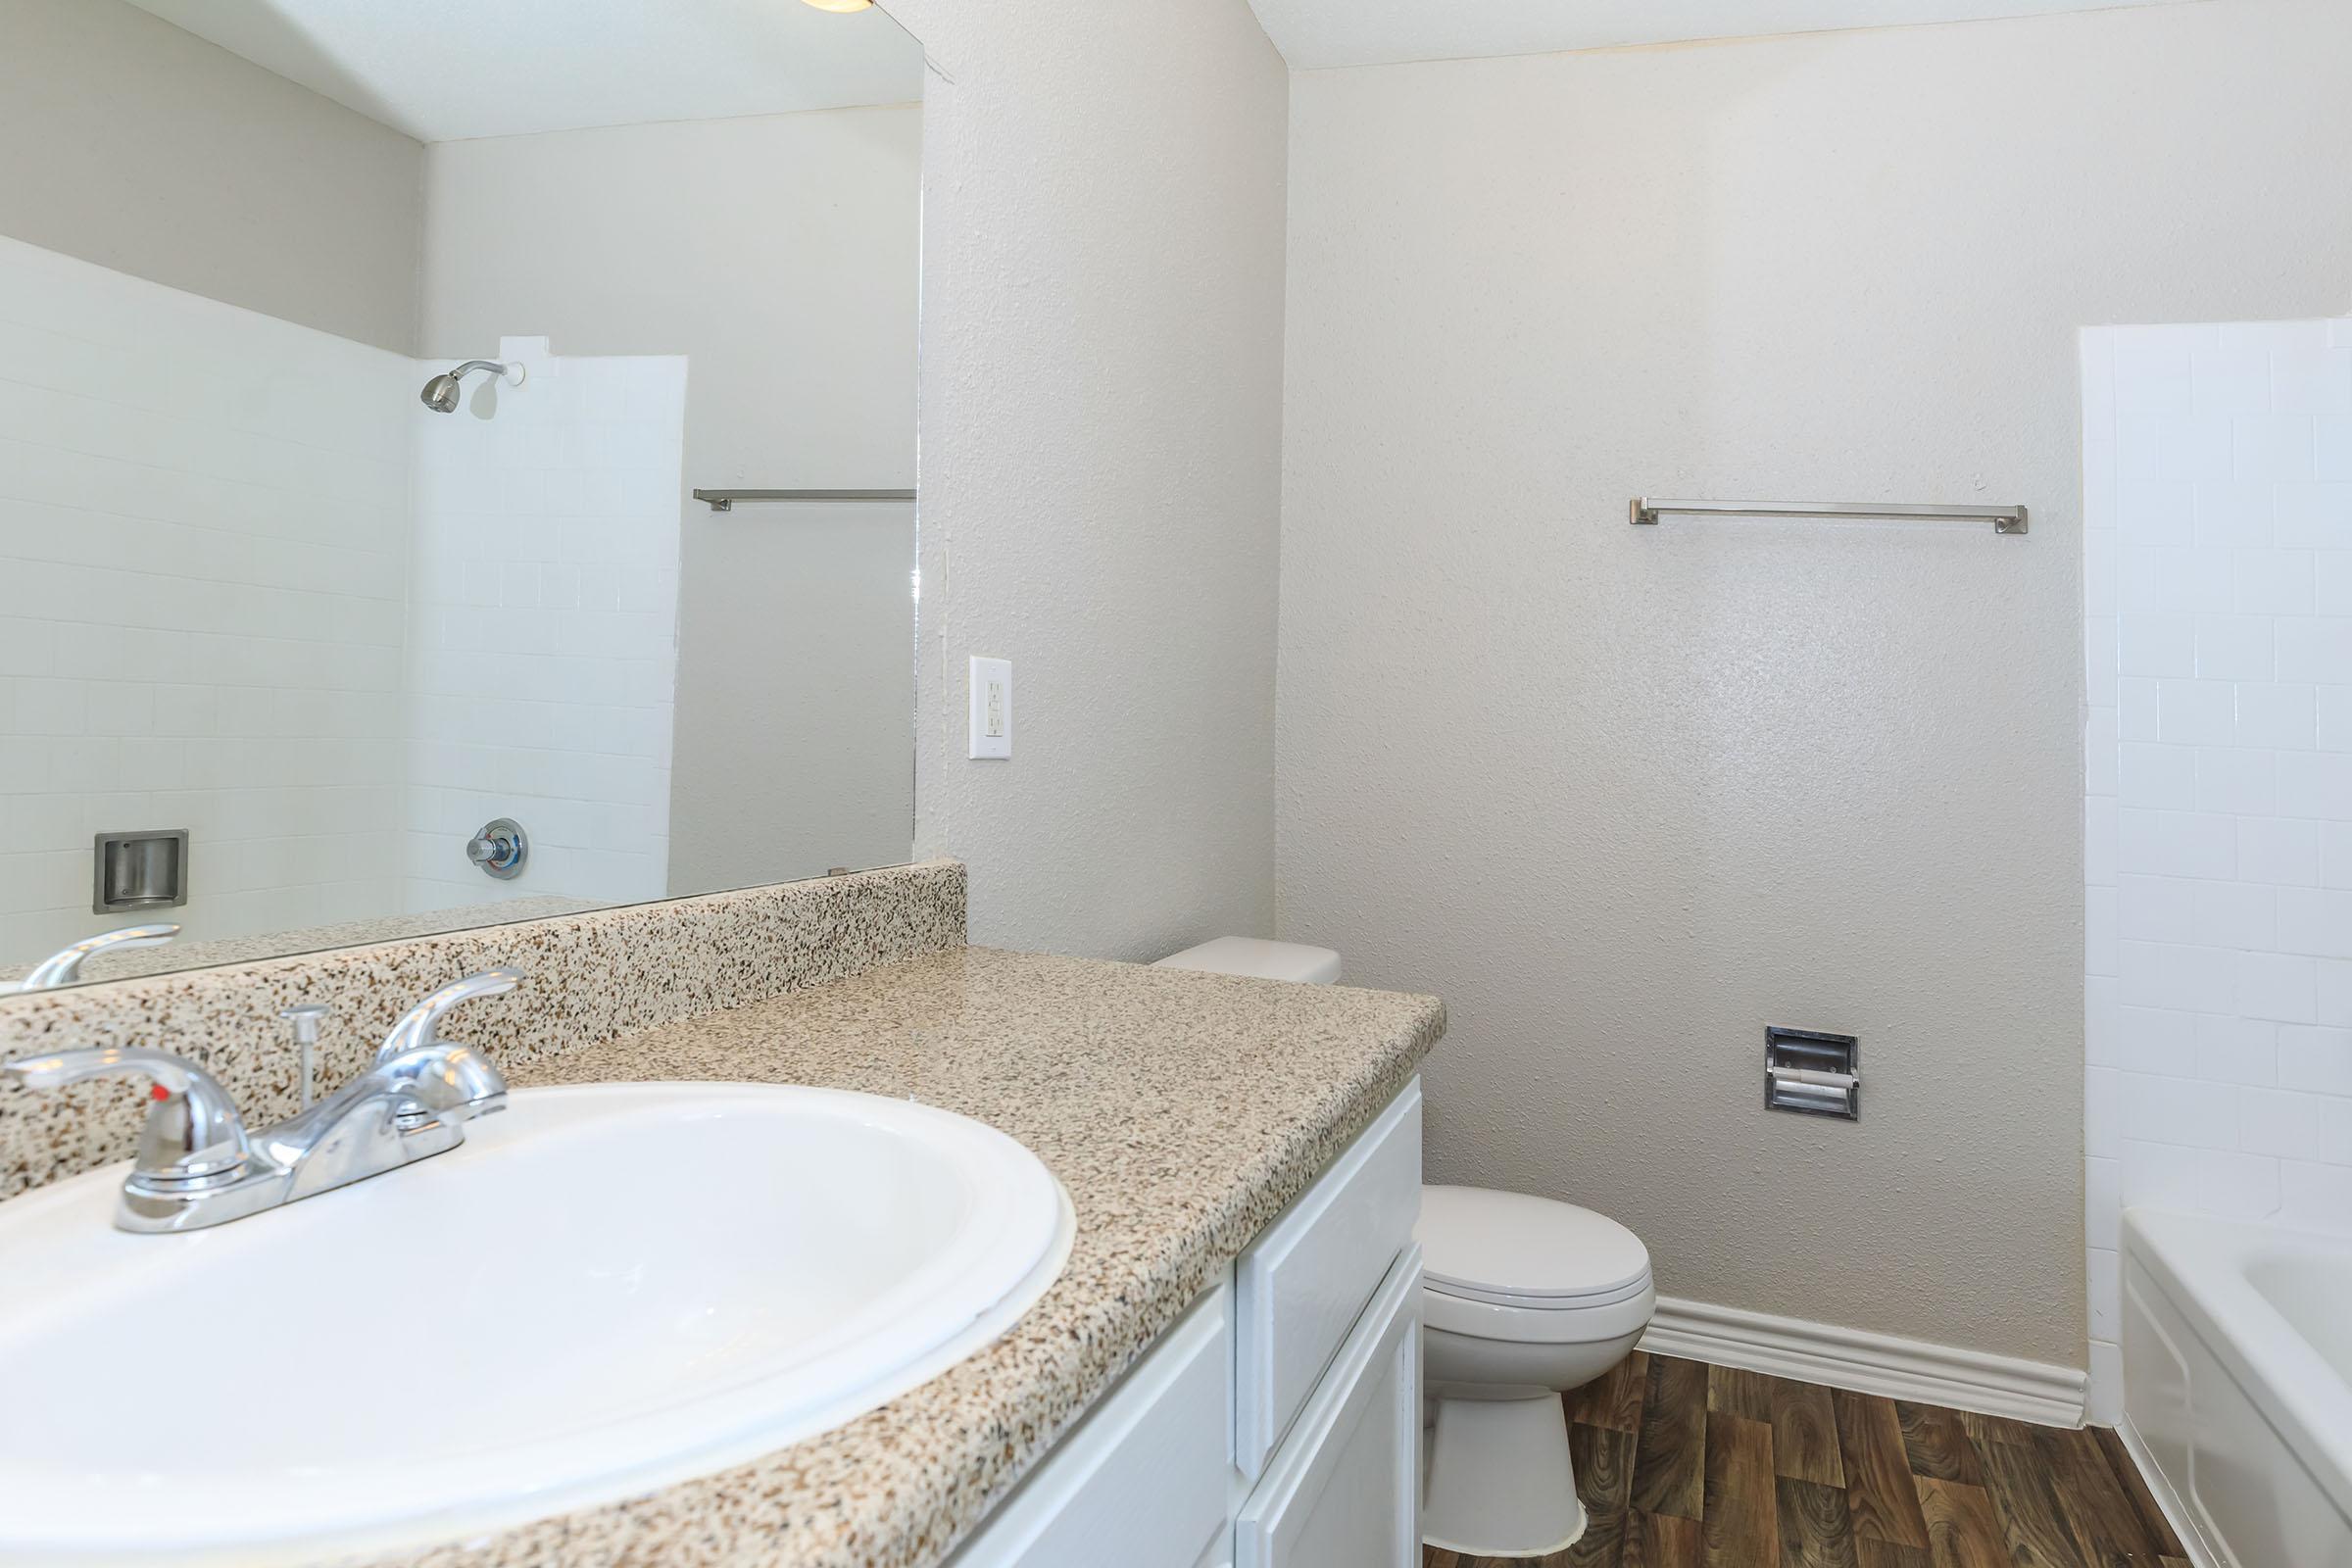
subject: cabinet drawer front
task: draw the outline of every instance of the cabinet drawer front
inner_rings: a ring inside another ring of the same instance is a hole
[[[1194,1568],[1229,1539],[1232,1336],[1230,1289],[1221,1283],[1161,1338],[1111,1394],[1054,1447],[1000,1509],[951,1560],[954,1568],[1099,1568],[1110,1562],[1140,1568]]]
[[[1416,1246],[1399,1258],[1242,1511],[1236,1529],[1236,1568],[1416,1568],[1422,1558],[1418,1520],[1420,1415],[1420,1252]]]
[[[1421,1177],[1421,1094],[1416,1077],[1309,1190],[1243,1253],[1237,1266],[1238,1367],[1236,1459],[1245,1477],[1256,1477],[1399,1253],[1409,1245],[1419,1211]]]

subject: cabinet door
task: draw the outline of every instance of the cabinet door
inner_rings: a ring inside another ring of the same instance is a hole
[[[1153,1345],[1128,1376],[1057,1446],[951,1560],[953,1568],[1189,1568],[1217,1561],[1231,1542],[1229,1505],[1234,1477],[1230,1457],[1232,1348],[1229,1288],[1221,1283]]]
[[[1420,1486],[1420,1251],[1416,1245],[1401,1253],[1242,1511],[1236,1533],[1236,1568],[1417,1568],[1420,1558],[1418,1512]]]
[[[1244,1251],[1237,1265],[1237,1461],[1245,1477],[1255,1479],[1340,1351],[1393,1263],[1411,1241],[1421,1202],[1421,1093],[1415,1078],[1306,1192]]]
[[[1235,1568],[1233,1533],[1229,1523],[1203,1554],[1196,1568]]]

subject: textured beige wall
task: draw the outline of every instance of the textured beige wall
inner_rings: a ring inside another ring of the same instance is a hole
[[[500,336],[549,334],[559,355],[687,354],[686,487],[903,488],[914,485],[921,161],[921,106],[902,105],[442,142],[429,148],[423,339],[427,352],[454,360],[494,354]],[[906,860],[912,841],[914,517],[907,505],[744,506],[724,514],[687,501],[682,517],[678,684],[670,808],[669,890],[684,895]]]
[[[923,592],[917,760],[918,848],[969,858],[974,941],[1105,956],[1152,957],[1222,931],[1266,931],[1273,916],[1273,676],[1281,416],[1286,71],[1242,0],[1129,0],[1076,11],[1058,0],[892,0],[890,8],[925,44],[935,71],[926,92],[921,430]],[[965,658],[974,653],[1014,661],[1015,758],[1007,763],[964,760]]]
[[[128,273],[397,352],[415,352],[423,156],[420,144],[119,0],[0,0],[0,233]]]
[[[1303,74],[1294,78],[1277,811],[1283,934],[1344,950],[1352,981],[1443,994],[1452,1030],[1429,1067],[1432,1175],[1520,1187],[1603,1208],[1645,1236],[1668,1294],[2074,1365],[2083,1362],[2078,325],[2103,321],[2313,317],[2352,303],[2352,10],[2337,0],[2224,0],[2211,4],[1695,47]],[[1691,521],[1629,528],[1626,500],[1638,493],[2030,504],[2034,531]],[[1760,1038],[1767,1022],[1858,1032],[1868,1089],[1859,1125],[1763,1111]]]

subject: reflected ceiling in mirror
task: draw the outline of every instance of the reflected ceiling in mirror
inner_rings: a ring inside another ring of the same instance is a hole
[[[921,49],[879,9],[841,15],[773,0],[22,0],[0,68],[0,987],[75,942],[138,927],[178,926],[170,943],[123,943],[42,977],[67,983],[368,942],[904,861],[911,845],[915,370]],[[701,505],[693,489],[882,492],[893,499]]]

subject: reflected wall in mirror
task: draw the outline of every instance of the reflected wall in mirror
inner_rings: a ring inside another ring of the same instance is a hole
[[[177,924],[176,941],[93,956],[81,980],[303,951],[904,861],[911,846],[914,506],[907,500],[703,506],[691,489],[913,489],[921,51],[880,9],[835,15],[786,0],[0,0],[0,986],[77,939],[142,924]]]

